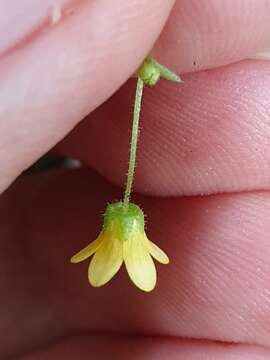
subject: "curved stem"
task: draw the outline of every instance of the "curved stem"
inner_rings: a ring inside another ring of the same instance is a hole
[[[130,153],[128,170],[126,186],[125,190],[123,203],[124,207],[128,206],[130,199],[133,181],[136,162],[137,147],[139,131],[139,122],[141,107],[144,83],[142,79],[138,76],[135,101],[133,117],[133,121],[131,137]]]

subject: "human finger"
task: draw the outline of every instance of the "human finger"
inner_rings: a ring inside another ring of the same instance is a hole
[[[252,57],[259,53],[270,50],[270,31],[269,16],[270,6],[268,0],[257,1],[255,0],[228,0],[224,1],[208,0],[199,1],[195,0],[177,0],[168,22],[162,34],[153,51],[153,54],[180,73],[213,68],[231,63]],[[269,59],[269,54],[263,55]]]
[[[39,8],[40,2],[25,0],[18,3],[17,1],[5,2],[0,5],[5,8],[4,17],[10,20],[3,23],[12,28],[19,27],[23,33],[11,31],[11,37],[6,37],[4,32],[0,35],[6,42],[0,41],[0,52],[2,47],[2,55],[0,59],[0,160],[2,167],[0,179],[0,193],[4,190],[20,173],[61,139],[86,115],[111,95],[136,69],[151,48],[162,28],[173,4],[173,0],[156,0],[154,9],[151,1],[127,1],[122,0],[117,2],[104,0],[98,1],[78,1],[70,14],[68,1],[56,2],[44,2]],[[30,25],[26,27],[24,16],[13,19],[13,15],[21,12],[29,17]],[[48,4],[58,4],[58,10]],[[22,18],[23,24],[21,29],[19,25]]]
[[[130,283],[123,268],[108,285],[100,289],[90,288],[87,279],[88,262],[77,266],[69,264],[69,257],[96,237],[101,227],[101,216],[108,201],[119,199],[119,191],[91,172],[86,170],[49,176],[42,181],[33,196],[29,196],[29,192],[10,190],[7,205],[2,207],[1,220],[5,235],[2,239],[2,273],[7,273],[7,267],[14,274],[24,274],[24,284],[28,284],[24,295],[17,276],[13,276],[5,294],[11,299],[8,304],[13,306],[11,314],[40,320],[29,325],[27,336],[22,336],[23,321],[18,322],[16,334],[10,325],[5,327],[3,345],[7,349],[7,344],[16,343],[19,334],[20,344],[31,346],[31,339],[40,344],[56,335],[60,338],[72,333],[101,331],[156,336],[186,338],[233,343],[252,344],[269,347],[269,279],[270,275],[268,263],[269,255],[268,243],[270,202],[268,192],[260,192],[202,197],[166,199],[139,197],[135,200],[141,204],[148,216],[147,235],[169,254],[171,262],[168,266],[158,266],[158,286],[151,294],[142,293]],[[22,303],[31,304],[35,300],[35,306],[26,306],[23,314],[19,312]],[[45,316],[37,317],[44,307],[48,309]],[[55,328],[55,319],[64,319]],[[20,288],[21,296],[13,296]],[[25,251],[11,251],[14,247]],[[39,297],[32,296],[38,293]]]
[[[265,62],[248,61],[213,70],[186,75],[182,84],[178,85],[162,82],[154,89],[146,89],[142,106],[141,125],[135,183],[135,189],[141,192],[160,196],[206,194],[221,192],[234,192],[263,189],[269,189],[270,185],[270,102],[270,64]],[[57,147],[58,151],[81,160],[86,165],[91,166],[108,179],[120,185],[124,184],[128,159],[129,135],[131,120],[131,106],[135,90],[133,80],[124,86],[108,101],[100,107],[87,118]]]

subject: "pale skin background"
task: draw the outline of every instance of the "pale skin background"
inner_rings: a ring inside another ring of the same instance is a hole
[[[270,49],[270,0],[169,0],[111,0],[75,1],[75,11],[52,27],[49,20],[48,0],[0,0],[0,188],[2,193],[0,205],[0,350],[1,358],[30,359],[121,359],[264,360],[270,357],[270,63],[266,61],[245,60],[262,51]],[[121,193],[116,184],[123,186],[127,163],[128,136],[134,92],[134,79],[127,82],[160,35],[153,52],[157,59],[183,75],[184,84],[161,83],[153,90],[147,90],[144,99],[141,136],[135,188],[142,194],[135,197],[148,214],[148,233],[151,239],[165,249],[171,258],[170,266],[158,266],[158,287],[152,294],[140,293],[129,281],[123,269],[108,286],[97,290],[89,287],[86,277],[88,262],[75,266],[68,263],[70,256],[95,238],[100,229],[100,215],[108,202],[117,199]],[[81,159],[91,169],[55,172],[14,181],[21,172],[63,139],[57,148],[61,153]],[[69,8],[69,0],[60,2]],[[66,139],[67,134],[80,123]]]

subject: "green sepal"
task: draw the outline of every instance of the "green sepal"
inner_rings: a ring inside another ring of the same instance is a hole
[[[104,214],[104,220],[103,229],[104,231],[112,229],[118,233],[118,236],[122,237],[125,240],[127,240],[130,233],[135,226],[140,232],[144,232],[144,214],[142,210],[141,210],[139,206],[133,203],[129,203],[127,206],[123,206],[123,202],[117,202],[108,205]]]
[[[175,82],[182,82],[182,80],[179,75],[178,75],[172,71],[168,68],[163,65],[162,65],[155,60],[156,59],[150,58],[154,66],[158,69],[160,73],[160,77],[167,80]]]
[[[171,71],[171,70],[164,66],[159,63],[151,57],[147,57],[144,61],[143,63],[140,67],[138,71],[138,76],[142,79],[144,83],[150,86],[154,86],[159,80],[161,78],[171,81],[178,82],[182,82],[181,78],[175,73]]]
[[[150,86],[153,86],[159,81],[160,77],[160,72],[153,62],[153,60],[149,57],[147,57],[144,61],[142,65],[140,67],[138,71],[138,76],[142,79],[144,83]]]

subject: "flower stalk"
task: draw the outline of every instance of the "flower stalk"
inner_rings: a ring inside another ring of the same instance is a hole
[[[132,187],[133,182],[136,163],[137,148],[139,131],[139,123],[141,108],[143,91],[144,83],[142,79],[138,76],[136,92],[134,109],[133,118],[132,132],[131,136],[130,155],[128,167],[127,181],[124,195],[123,204],[124,208],[127,208],[128,204],[129,204]]]
[[[123,203],[124,208],[127,208],[130,200],[135,170],[138,140],[139,130],[139,124],[141,109],[144,84],[151,86],[156,85],[160,78],[166,79],[172,81],[181,82],[181,78],[176,74],[150,57],[147,57],[141,66],[138,71],[138,77],[136,90],[135,101],[133,116],[133,121],[131,137],[130,154],[129,160],[126,186],[124,194]]]

